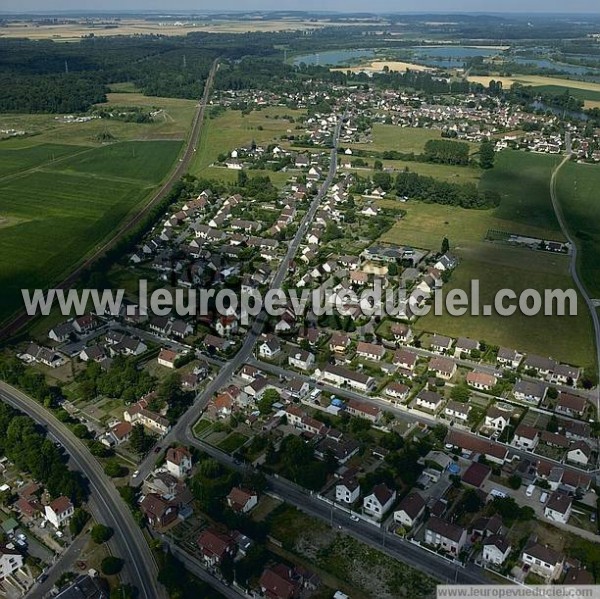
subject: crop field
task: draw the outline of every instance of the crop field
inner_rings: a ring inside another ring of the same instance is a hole
[[[182,142],[168,141],[130,142],[91,149],[71,146],[79,150],[89,150],[83,155],[66,157],[64,161],[39,166],[20,174],[0,179],[0,223],[3,223],[0,239],[0,284],[4,292],[0,301],[0,320],[6,318],[21,305],[21,289],[45,288],[71,268],[116,228],[129,213],[139,205],[166,174],[179,152]],[[39,146],[23,151],[23,165],[30,165],[34,159],[27,152],[39,155]]]
[[[448,237],[452,251],[458,255],[461,261],[450,282],[444,289],[445,293],[454,288],[469,290],[472,278],[480,281],[482,303],[490,303],[498,289],[510,288],[518,293],[525,289],[570,289],[574,285],[568,273],[568,257],[486,242],[485,237],[488,230],[493,229],[545,239],[564,240],[552,211],[549,189],[552,168],[558,158],[544,155],[502,151],[497,157],[496,167],[484,173],[480,185],[499,190],[503,203],[495,210],[467,210],[456,207],[410,202],[401,205],[406,214],[380,239],[385,242],[408,245],[439,251],[443,237]],[[591,322],[584,303],[580,297],[577,317],[528,317],[517,315],[507,318],[494,315],[488,317],[467,315],[459,317],[429,315],[417,321],[415,329],[455,336],[467,336],[532,352],[585,366],[592,366],[594,351]],[[594,177],[585,176],[589,190],[593,189]],[[398,205],[395,200],[381,200],[380,205]]]
[[[46,164],[50,164],[54,161],[68,156],[83,150],[75,146],[54,144],[36,144],[28,146],[23,146],[9,145],[5,143],[0,143],[0,180],[5,177]]]
[[[515,82],[528,86],[536,87],[541,91],[549,91],[562,93],[567,89],[576,97],[583,99],[596,100],[600,99],[597,95],[600,93],[600,83],[591,82],[567,79],[562,77],[548,77],[540,75],[524,75],[518,74],[510,77],[489,75],[485,76],[470,76],[466,79],[473,82],[480,83],[487,87],[492,79],[502,82],[504,88],[508,89]]]
[[[560,203],[570,231],[575,238],[580,250],[578,256],[580,261],[579,266],[584,283],[592,296],[600,299],[600,233],[597,226],[600,221],[600,205],[598,201],[598,189],[600,189],[600,166],[581,164],[570,162],[563,166],[557,178],[557,190]]]
[[[387,160],[383,160],[384,167],[392,167],[396,170],[401,171],[407,169],[420,175],[427,176],[451,183],[456,183],[460,184],[467,183],[478,183],[481,177],[482,172],[479,168],[441,164]]]
[[[228,110],[215,118],[210,118],[205,121],[205,126],[195,159],[190,169],[191,173],[197,176],[217,178],[232,182],[238,173],[221,168],[211,168],[210,165],[214,163],[220,154],[229,153],[236,148],[249,145],[254,141],[259,144],[279,143],[281,136],[289,132],[297,134],[296,124],[282,117],[289,116],[295,119],[305,112],[282,107],[271,107],[245,115],[240,111]],[[251,170],[248,174],[268,174],[275,183],[283,183],[289,175],[267,171]]]

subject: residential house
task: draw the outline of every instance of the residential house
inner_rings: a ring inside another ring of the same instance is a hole
[[[414,371],[418,358],[417,354],[409,350],[402,349],[395,352],[393,360],[393,364],[399,367],[405,373],[410,376]]]
[[[568,461],[579,465],[584,467],[588,466],[591,456],[592,452],[590,446],[586,442],[582,441],[577,441],[572,443],[568,450],[567,455],[567,459]]]
[[[363,358],[374,361],[380,361],[385,355],[386,351],[383,346],[370,343],[363,342],[359,342],[357,346],[357,355]]]
[[[341,503],[352,504],[356,502],[360,495],[360,486],[356,478],[350,477],[342,480],[336,484],[336,501]]]
[[[472,462],[463,474],[461,478],[464,484],[477,488],[480,488],[488,478],[491,472],[491,468],[484,464],[477,462]]]
[[[540,436],[540,430],[534,427],[523,424],[520,424],[517,428],[513,437],[512,444],[521,449],[532,451],[537,447]]]
[[[170,369],[175,369],[175,365],[178,358],[178,353],[172,350],[163,348],[160,352],[157,359],[159,365],[163,366]]]
[[[280,340],[275,335],[263,335],[260,343],[258,349],[259,356],[262,358],[271,359],[278,355],[281,350]]]
[[[493,441],[482,438],[475,437],[460,432],[456,430],[450,430],[447,435],[446,439],[446,443],[462,450],[463,453],[471,455],[473,460],[477,454],[485,456],[490,461],[502,465],[504,464],[508,456],[508,449],[502,445]]]
[[[521,557],[523,563],[529,566],[531,572],[540,576],[548,581],[558,580],[562,572],[564,564],[564,556],[557,551],[548,546],[542,545],[534,541],[522,552]]]
[[[391,326],[390,331],[394,338],[397,343],[402,343],[404,344],[409,343],[413,336],[412,330],[407,324],[401,323],[393,323]]]
[[[59,529],[64,525],[68,523],[74,512],[74,507],[70,499],[65,496],[60,496],[54,500],[49,504],[45,506],[45,517],[55,528]]]
[[[544,516],[550,520],[564,524],[568,523],[572,510],[572,506],[573,500],[568,494],[557,491],[555,491],[550,497],[544,508]]]
[[[517,369],[523,357],[523,356],[513,349],[502,347],[498,350],[497,359],[497,363],[501,366],[511,369]]]
[[[500,535],[493,535],[484,539],[483,544],[483,552],[482,557],[484,562],[498,566],[502,565],[506,560],[512,549],[511,545],[505,537]]]
[[[454,353],[455,357],[459,357],[463,354],[470,354],[474,351],[479,349],[479,344],[477,341],[464,337],[462,337],[457,340]]]
[[[398,401],[404,401],[408,396],[410,391],[410,387],[401,383],[393,382],[387,385],[385,389],[386,396],[390,397]]]
[[[495,430],[499,435],[510,422],[511,416],[511,412],[506,410],[500,409],[493,405],[487,412],[485,418],[485,427],[490,428]]]
[[[457,420],[463,422],[467,422],[469,414],[471,410],[471,406],[467,404],[451,400],[446,404],[444,412],[447,419],[453,420]]]
[[[324,369],[322,373],[323,380],[333,383],[338,386],[347,385],[362,392],[370,392],[376,383],[374,378],[362,373],[358,373],[336,365],[327,365]]]
[[[457,366],[454,360],[447,358],[439,357],[435,357],[430,360],[429,365],[429,369],[435,372],[437,376],[445,380],[450,380],[456,374],[457,370]]]
[[[560,392],[555,408],[557,413],[572,417],[576,417],[580,418],[584,415],[587,403],[587,400],[583,397],[564,392]]]
[[[488,373],[475,371],[470,371],[466,376],[466,381],[468,385],[476,389],[484,391],[488,391],[492,389],[496,384],[497,380],[495,376]]]
[[[192,456],[188,449],[184,447],[180,446],[169,448],[166,455],[166,465],[167,471],[177,478],[180,479],[184,478],[192,471]]]
[[[333,333],[330,340],[329,344],[330,350],[334,353],[342,354],[346,352],[351,343],[351,339],[348,335],[341,333]]]
[[[448,352],[452,346],[453,341],[451,338],[444,336],[435,334],[432,338],[430,346],[432,351],[438,353],[443,354]]]
[[[315,361],[315,355],[305,350],[300,349],[290,354],[288,359],[288,363],[292,366],[301,370],[305,371],[309,371],[314,367]]]
[[[416,397],[416,401],[415,402],[417,409],[422,408],[431,412],[436,413],[439,411],[444,403],[444,399],[442,396],[435,392],[424,389],[425,390],[420,391]]]
[[[271,599],[297,599],[300,595],[301,586],[299,581],[290,568],[282,564],[278,564],[265,569],[259,579],[259,585],[262,596]]]
[[[545,378],[550,376],[553,372],[557,365],[557,362],[551,358],[544,357],[531,354],[524,359],[523,366],[526,371],[529,370],[535,371],[538,376]]]
[[[384,515],[392,506],[396,499],[396,491],[388,488],[385,484],[382,483],[373,487],[372,492],[363,499],[363,506],[364,512],[378,520],[380,520]]]
[[[250,512],[258,503],[258,493],[239,487],[233,487],[227,497],[227,504],[234,512],[244,514]]]
[[[0,580],[3,581],[10,576],[16,571],[23,567],[24,563],[24,558],[19,552],[4,545],[0,545]]]
[[[433,516],[427,521],[424,540],[426,544],[434,546],[454,555],[458,555],[461,551],[465,544],[467,539],[467,530],[457,525],[437,517]]]
[[[67,341],[70,337],[75,331],[72,322],[64,322],[54,327],[49,331],[48,336],[51,340],[61,343]]]
[[[147,519],[149,523],[153,528],[160,529],[165,527],[177,520],[178,516],[178,508],[173,502],[164,498],[156,493],[147,493],[140,503],[140,509]]]
[[[346,405],[346,412],[353,416],[369,420],[374,423],[378,422],[382,413],[381,409],[374,405],[356,400],[350,398]]]
[[[551,375],[550,380],[552,383],[566,385],[576,386],[581,374],[581,369],[564,364],[558,364],[555,368]]]
[[[399,524],[408,529],[413,528],[417,522],[421,519],[425,511],[426,503],[420,494],[416,492],[411,492],[402,499],[394,512],[394,521]]]
[[[513,393],[516,400],[531,403],[538,403],[543,400],[546,394],[547,390],[546,386],[542,383],[523,380],[519,380],[515,385]]]
[[[226,557],[233,558],[237,551],[235,542],[231,536],[220,532],[215,529],[209,528],[201,532],[197,540],[197,544],[203,557],[203,561],[210,567],[216,567],[220,565]]]

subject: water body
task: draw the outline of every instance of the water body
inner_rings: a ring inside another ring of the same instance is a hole
[[[563,118],[567,117],[578,120],[586,121],[589,119],[588,115],[582,112],[571,111],[553,107],[539,101],[535,101],[530,106],[536,110],[548,111],[557,116]]]
[[[375,51],[370,49],[357,49],[355,50],[334,50],[314,53],[302,56],[296,57],[292,63],[297,66],[303,63],[309,65],[334,66],[343,66],[364,59],[375,58]]]
[[[539,68],[545,69],[549,69],[566,73],[583,76],[589,73],[600,74],[600,70],[595,68],[556,62],[549,59],[523,58],[511,58],[509,62],[514,62],[520,64],[532,64]]]
[[[463,67],[466,59],[476,57],[491,57],[500,54],[502,51],[495,48],[478,48],[466,46],[416,46],[411,48],[414,58],[419,62],[429,66],[443,68],[454,68]]]

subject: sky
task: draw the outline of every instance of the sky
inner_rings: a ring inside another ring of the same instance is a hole
[[[598,0],[571,0],[567,3],[562,0],[421,0],[417,1],[397,0],[310,0],[142,0],[0,0],[0,12],[8,11],[21,12],[80,11],[165,10],[193,10],[197,11],[214,10],[222,11],[239,10],[288,10],[319,11],[326,10],[348,12],[428,12],[523,12],[528,13],[539,12],[600,13],[600,4]]]

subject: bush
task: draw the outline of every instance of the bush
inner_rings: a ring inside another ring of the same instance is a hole
[[[76,508],[72,517],[69,523],[69,528],[70,532],[74,535],[78,535],[83,529],[88,521],[90,517],[86,511],[81,508]]]
[[[123,477],[127,473],[127,469],[123,466],[116,460],[111,460],[106,463],[104,471],[106,475],[110,477],[118,478]]]
[[[112,556],[108,556],[103,559],[101,563],[101,569],[102,573],[108,576],[118,574],[121,570],[125,561],[117,557]]]
[[[109,527],[102,524],[96,524],[92,529],[91,534],[92,540],[97,544],[101,544],[107,542],[111,538],[113,534],[113,530]]]

